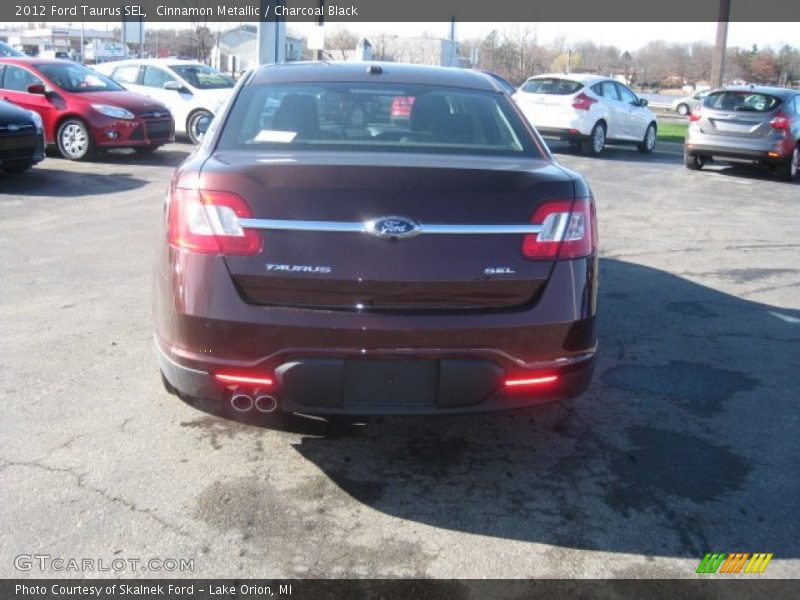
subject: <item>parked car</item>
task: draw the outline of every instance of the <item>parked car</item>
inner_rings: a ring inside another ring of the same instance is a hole
[[[24,108],[37,112],[43,120],[46,143],[56,145],[62,156],[71,160],[89,160],[100,149],[131,147],[140,152],[152,152],[164,144],[174,140],[174,123],[169,111],[163,104],[127,91],[112,80],[80,64],[68,61],[27,58],[0,58],[0,93],[4,99]]]
[[[199,143],[203,134],[198,129],[198,125],[205,117],[214,116],[230,95],[235,83],[233,79],[213,68],[199,62],[174,59],[137,59],[113,62],[98,65],[97,69],[132,91],[146,95],[166,105],[174,115],[177,133],[187,135],[194,144]]]
[[[800,91],[781,88],[762,86],[736,86],[713,91],[703,101],[702,105],[691,113],[684,146],[684,161],[687,168],[698,171],[711,159],[719,159],[727,161],[750,161],[764,165],[776,171],[784,179],[797,182],[800,157]]]
[[[647,100],[641,99],[625,85],[613,80],[593,75],[556,75],[542,75],[529,78],[513,96],[525,115],[541,135],[564,140],[587,155],[599,155],[607,143],[635,144],[641,153],[651,153],[655,146],[658,126],[656,117],[647,107]]]
[[[540,137],[530,128],[512,100],[479,72],[458,69],[397,64],[295,63],[263,66],[243,78],[223,113],[212,123],[200,148],[175,171],[166,202],[157,252],[154,303],[157,353],[166,388],[188,398],[213,399],[232,411],[269,413],[275,410],[324,414],[436,414],[510,408],[573,397],[589,386],[596,346],[597,240],[594,200],[583,177],[556,163]],[[327,95],[329,107],[361,103],[383,107],[384,115],[367,116],[361,128],[340,128],[337,118],[321,119],[318,102]],[[393,122],[389,114],[395,97],[414,98],[408,123]]]
[[[672,103],[672,109],[682,116],[687,116],[693,110],[702,103],[703,99],[709,94],[709,90],[705,90],[696,93],[690,96],[676,98]]]
[[[0,41],[0,57],[25,57],[24,53],[16,49],[12,46],[4,42]]]
[[[20,108],[6,101],[0,101],[0,169],[5,172],[22,172],[44,159],[44,137],[42,120],[37,113]]]

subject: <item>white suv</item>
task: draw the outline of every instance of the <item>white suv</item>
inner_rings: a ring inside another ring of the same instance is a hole
[[[599,155],[607,143],[635,143],[640,152],[649,153],[656,147],[657,121],[655,116],[647,107],[647,100],[638,98],[628,87],[614,80],[594,75],[560,74],[535,76],[528,79],[513,96],[521,110],[542,136],[556,138],[568,141],[572,147],[590,155]]]
[[[203,126],[203,120],[214,116],[222,105],[230,96],[235,83],[233,79],[215,69],[199,62],[173,59],[135,59],[105,63],[95,66],[96,70],[110,77],[127,89],[150,97],[166,105],[174,116],[176,133],[187,135],[193,143],[200,143],[207,123]]]

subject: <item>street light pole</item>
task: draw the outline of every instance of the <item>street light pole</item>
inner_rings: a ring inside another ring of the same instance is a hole
[[[714,50],[712,65],[711,79],[710,83],[712,88],[717,88],[722,86],[724,75],[726,49],[728,26],[730,15],[730,0],[720,0],[718,21],[717,25],[716,42]]]

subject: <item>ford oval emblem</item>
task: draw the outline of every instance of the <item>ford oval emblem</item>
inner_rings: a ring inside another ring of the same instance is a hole
[[[406,239],[414,237],[421,233],[421,227],[419,222],[409,218],[398,216],[386,216],[373,219],[365,222],[365,231],[372,236],[385,239]]]

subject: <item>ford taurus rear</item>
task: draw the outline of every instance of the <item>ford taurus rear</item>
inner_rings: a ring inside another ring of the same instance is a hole
[[[589,385],[596,345],[597,238],[594,202],[582,177],[556,164],[509,98],[484,74],[429,67],[297,64],[262,68],[242,79],[225,114],[218,115],[199,151],[177,170],[165,203],[155,289],[156,346],[167,389],[186,396],[212,399],[235,411],[282,411],[324,414],[433,414],[510,408],[574,397]],[[394,118],[399,99],[410,108],[407,121]]]

